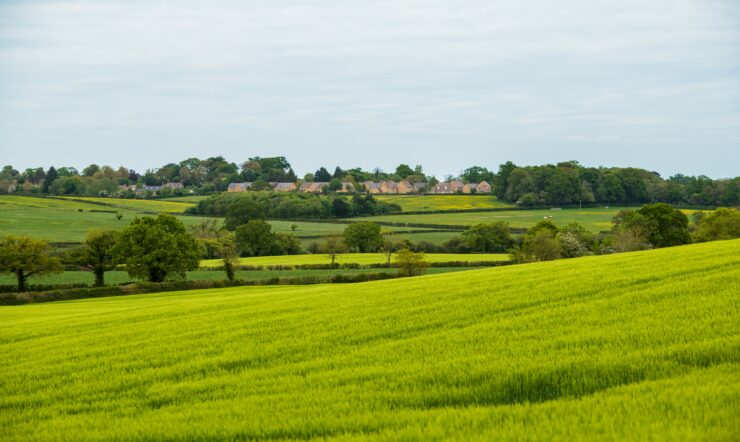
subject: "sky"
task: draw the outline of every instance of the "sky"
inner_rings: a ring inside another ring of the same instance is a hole
[[[418,0],[66,1],[0,1],[0,165],[11,164],[17,168],[101,164],[144,170],[193,157],[223,156],[238,164],[253,156],[286,156],[299,174],[315,171],[319,166],[392,170],[398,164],[422,165],[427,173],[442,177],[476,164],[494,169],[507,160],[524,166],[574,160],[589,166],[636,166],[668,175],[680,173],[718,178],[740,175],[740,0]]]

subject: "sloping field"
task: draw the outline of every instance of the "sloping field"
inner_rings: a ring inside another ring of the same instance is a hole
[[[88,197],[77,196],[73,197],[60,197],[60,198],[77,200],[94,204],[132,210],[162,213],[181,214],[187,209],[194,206],[194,203],[175,201],[156,200],[134,199],[114,198]]]
[[[30,197],[24,196],[0,196],[0,238],[9,235],[23,235],[45,239],[52,242],[78,242],[83,241],[88,231],[93,228],[104,229],[119,229],[124,227],[136,216],[143,216],[140,212],[131,208],[119,208],[84,202],[63,199]],[[199,224],[204,218],[199,217],[181,216],[180,220],[187,225]],[[123,215],[121,220],[117,220],[117,212]]]
[[[80,209],[85,210],[91,210],[102,209],[99,205],[65,199],[50,198],[8,195],[0,195],[0,210],[31,209],[45,209],[76,210]]]
[[[82,242],[89,229],[95,228],[108,229],[119,229],[124,227],[136,216],[146,216],[141,211],[166,212],[181,210],[180,204],[188,208],[189,204],[153,200],[130,200],[110,198],[43,198],[23,196],[0,196],[0,239],[6,235],[25,235],[44,239],[54,242]],[[294,221],[270,221],[275,232],[292,233],[299,237],[341,234],[347,226],[346,224]],[[187,225],[195,225],[207,218],[191,216],[180,216],[180,220]],[[382,228],[384,232],[407,230],[424,230],[390,226]],[[109,204],[124,204],[118,208],[98,203]],[[117,212],[124,216],[120,221],[116,216]],[[294,224],[298,227],[294,232],[290,227]]]
[[[451,195],[373,195],[376,200],[397,204],[401,207],[403,211],[422,211],[455,210],[488,209],[494,208],[512,207],[512,205],[498,199],[494,196],[486,195],[460,195],[455,194]]]
[[[331,264],[330,258],[325,254],[303,254],[298,255],[263,256],[259,257],[240,258],[239,264],[244,265],[262,266],[279,265],[293,265]],[[510,255],[506,254],[453,254],[431,253],[425,255],[425,260],[430,263],[449,262],[488,262],[509,261]],[[381,253],[347,253],[338,255],[335,262],[340,264],[353,263],[364,265],[371,264],[381,264],[387,262],[387,256]],[[222,266],[222,259],[201,261],[201,267]]]
[[[0,308],[0,432],[4,440],[282,440],[287,439],[442,440],[737,440],[740,424],[740,240],[636,253],[558,261],[363,284],[299,287],[262,287],[171,293]]]

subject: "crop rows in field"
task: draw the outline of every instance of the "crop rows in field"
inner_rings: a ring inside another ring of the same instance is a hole
[[[352,285],[240,288],[146,295],[0,308],[0,364],[5,368],[0,393],[0,431],[6,440],[53,439],[182,440],[237,439],[415,439],[507,440],[680,439],[732,440],[740,431],[740,313],[736,299],[740,288],[740,240],[626,254],[592,257]]]

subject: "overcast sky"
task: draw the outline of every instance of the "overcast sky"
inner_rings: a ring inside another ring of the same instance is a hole
[[[321,165],[392,169],[400,162],[423,165],[426,171],[441,176],[475,164],[495,168],[499,163],[538,164],[575,159],[586,165],[640,166],[668,176],[678,172],[723,177],[740,175],[740,0],[385,0],[101,1],[0,1],[0,163],[22,168],[34,166],[83,166],[93,162],[142,170],[191,157],[222,156],[239,163],[251,156],[286,156],[300,175]]]

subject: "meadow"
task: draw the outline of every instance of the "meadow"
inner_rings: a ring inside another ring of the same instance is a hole
[[[43,198],[19,196],[0,196],[0,239],[6,235],[23,235],[45,239],[52,242],[79,242],[83,241],[88,231],[93,228],[114,230],[123,228],[136,216],[142,215],[138,210],[123,208],[117,208],[107,207],[95,204],[62,199]],[[199,223],[205,218],[180,216],[180,220],[187,225],[194,225]],[[123,215],[121,220],[117,219],[117,214]]]
[[[284,440],[293,439],[370,440],[736,440],[740,428],[740,322],[740,239],[618,255],[591,257],[359,284],[238,288],[152,294],[0,308],[0,432],[5,440]]]
[[[63,196],[58,198],[81,201],[87,203],[110,207],[117,209],[128,209],[137,211],[176,214],[181,214],[188,208],[193,207],[194,203],[183,202],[179,201],[152,199],[154,200],[138,199],[110,198],[77,196],[71,197]]]
[[[380,222],[423,224],[436,225],[470,226],[480,223],[489,223],[497,221],[507,221],[512,228],[528,228],[547,217],[551,217],[552,222],[559,226],[563,226],[573,222],[577,222],[587,229],[596,232],[610,229],[612,218],[621,210],[630,209],[634,211],[635,207],[602,207],[600,208],[568,209],[557,210],[545,209],[493,211],[487,212],[439,213],[430,214],[388,215],[352,219]]]
[[[300,255],[265,256],[240,258],[239,265],[260,266],[282,265],[289,266],[323,264],[330,264],[330,258],[325,254],[304,254]],[[430,253],[425,255],[425,260],[430,263],[459,262],[492,262],[509,261],[510,255],[506,254],[458,254]],[[345,253],[337,256],[335,263],[342,264],[355,264],[366,265],[387,263],[387,256],[382,253]],[[201,267],[222,266],[220,259],[201,261]]]
[[[420,212],[429,211],[452,210],[490,209],[497,208],[514,207],[510,204],[499,200],[494,196],[488,195],[466,195],[453,194],[449,195],[373,195],[374,198],[380,201],[397,204],[401,207],[404,212]]]

